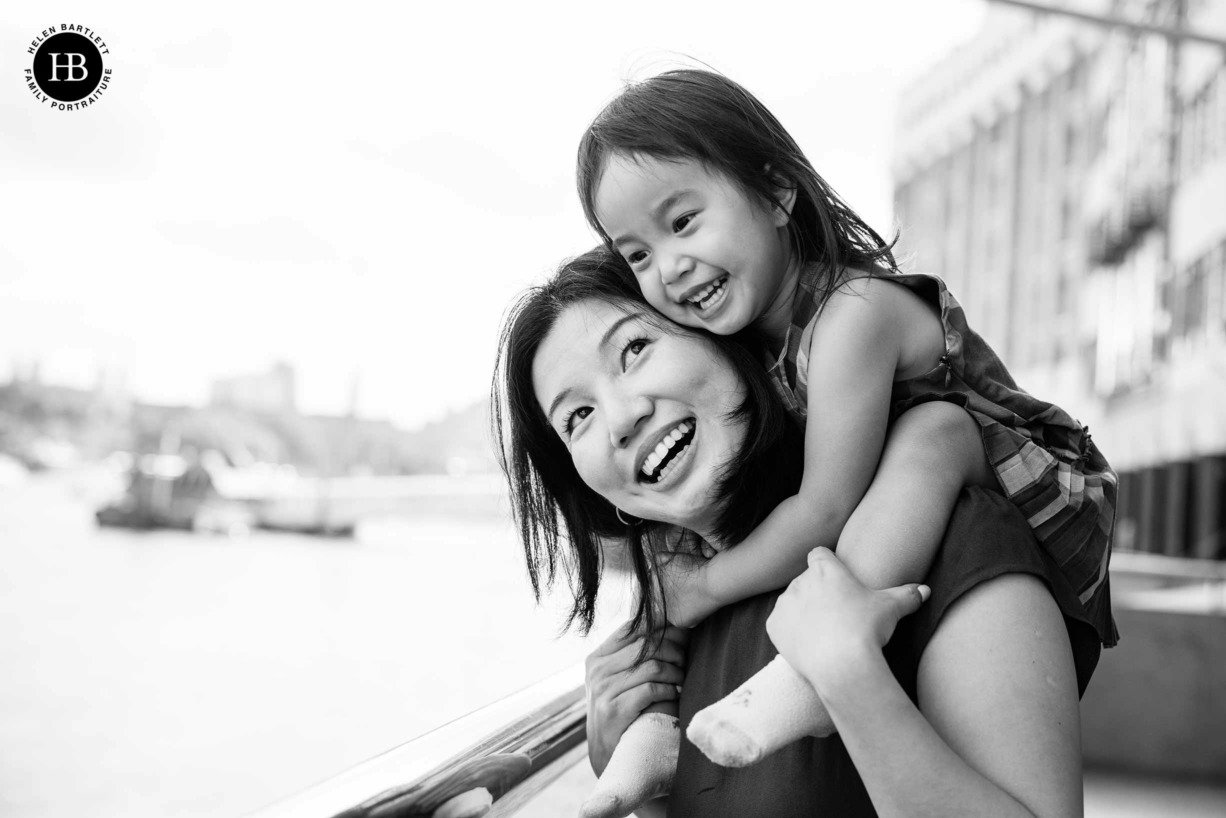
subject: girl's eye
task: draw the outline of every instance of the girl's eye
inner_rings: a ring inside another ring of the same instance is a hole
[[[630,252],[625,258],[630,265],[634,266],[639,264],[646,259],[647,255],[646,251],[642,250]]]
[[[629,341],[623,349],[622,360],[623,370],[627,368],[630,362],[640,354],[649,343],[647,339],[643,338],[636,338]]]
[[[674,232],[680,232],[691,223],[696,214],[692,213],[687,213],[677,218],[673,223],[673,228]]]
[[[592,411],[591,407],[580,407],[569,413],[564,422],[564,427],[567,437],[572,434],[577,424],[588,416]]]

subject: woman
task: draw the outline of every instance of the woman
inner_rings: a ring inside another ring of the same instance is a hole
[[[792,585],[770,621],[771,637],[825,699],[841,737],[800,741],[746,770],[715,768],[685,742],[667,808],[670,815],[816,815],[924,814],[1060,815],[1081,813],[1078,699],[1098,656],[1098,641],[1066,583],[1035,546],[1024,520],[1002,498],[972,490],[960,501],[931,575],[932,599],[902,624],[882,654],[898,618],[918,602],[913,589],[868,592],[828,555],[813,556],[814,567]],[[649,310],[638,291],[599,271],[621,261],[598,249],[566,265],[554,280],[526,297],[503,334],[497,424],[534,590],[565,573],[575,599],[571,620],[591,625],[605,540],[622,541],[643,593],[634,623],[599,647],[588,663],[590,756],[598,773],[629,721],[647,705],[676,698],[682,652],[680,631],[654,629],[649,568],[657,552],[678,547],[671,533],[681,526],[712,543],[735,542],[796,485],[799,448],[755,356],[735,343],[682,330]],[[761,668],[776,653],[763,631],[777,596],[769,593],[723,609],[692,631],[680,704],[682,723]],[[684,432],[683,450],[656,483],[642,479],[636,463],[669,430]],[[813,662],[818,653],[841,658],[835,662]],[[559,517],[570,547],[559,546]]]

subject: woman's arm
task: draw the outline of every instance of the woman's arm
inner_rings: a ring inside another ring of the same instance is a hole
[[[658,647],[646,662],[638,662],[645,636],[631,629],[631,622],[627,622],[602,642],[585,660],[585,684],[587,696],[587,714],[586,727],[590,763],[595,773],[601,775],[615,747],[628,726],[644,711],[676,703],[679,697],[679,686],[684,679],[685,631],[672,627],[666,628]]]
[[[1051,595],[1037,578],[1022,574],[1005,575],[981,584],[951,605],[925,651],[918,671],[920,710],[907,698],[885,663],[880,650],[900,616],[907,612],[906,591],[867,592],[832,554],[819,550],[810,560],[812,566],[781,598],[766,628],[782,653],[809,679],[825,703],[879,813],[884,816],[1077,816],[1082,812],[1079,716],[1075,673],[1065,625]]]
[[[806,427],[804,473],[799,493],[780,504],[744,541],[701,565],[688,560],[664,572],[671,622],[690,626],[725,604],[784,586],[805,569],[805,555],[816,546],[848,548],[839,536],[874,478],[889,475],[896,488],[880,493],[876,508],[887,507],[896,525],[862,532],[868,558],[850,563],[864,581],[881,588],[924,576],[958,493],[971,480],[965,454],[983,451],[976,435],[968,437],[972,449],[953,451],[953,444],[928,428],[911,438],[920,458],[897,451],[896,468],[878,470],[884,446],[893,380],[909,366],[933,364],[945,346],[938,318],[916,296],[898,285],[873,279],[852,281],[831,297],[814,332],[808,368],[808,418]],[[910,495],[906,504],[893,500],[901,484]],[[925,349],[932,361],[912,361],[917,347]],[[874,525],[878,514],[866,518]]]
[[[602,775],[615,747],[627,728],[642,712],[675,706],[679,695],[679,686],[684,678],[685,632],[677,628],[666,628],[658,647],[649,660],[638,663],[644,637],[631,629],[631,623],[627,622],[610,636],[587,657],[585,664],[585,683],[587,694],[587,714],[586,727],[590,763],[597,776]],[[667,799],[657,799],[638,808],[634,813],[639,818],[665,818]]]

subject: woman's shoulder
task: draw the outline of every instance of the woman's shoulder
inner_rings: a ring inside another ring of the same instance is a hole
[[[887,651],[905,689],[914,696],[915,674],[919,661],[938,629],[944,626],[946,615],[975,590],[997,578],[1027,576],[1043,584],[1046,597],[1054,602],[1063,619],[1067,638],[1072,648],[1078,690],[1083,693],[1097,664],[1101,649],[1096,630],[1064,575],[1039,546],[1028,523],[1017,507],[998,493],[980,488],[966,488],[955,506],[943,540],[925,581],[932,588],[932,596],[920,611],[903,621]]]

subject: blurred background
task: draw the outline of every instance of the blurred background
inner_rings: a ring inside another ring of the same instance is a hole
[[[1031,4],[962,0],[663,5],[632,0],[608,7],[542,2],[422,7],[361,1],[326,7],[244,1],[183,9],[136,1],[10,9],[0,24],[0,181],[0,668],[0,815],[231,816],[245,814],[581,660],[596,638],[560,637],[565,592],[534,605],[491,449],[486,402],[500,317],[515,295],[594,242],[574,195],[573,155],[583,128],[625,81],[696,60],[728,74],[758,95],[798,140],[821,174],[881,233],[897,230],[906,267],[941,274],[1024,388],[1066,407],[1086,423],[1122,478],[1113,578],[1122,646],[1106,654],[1083,702],[1088,815],[1226,814],[1226,177],[1226,4],[1218,0],[1085,0]],[[112,81],[94,106],[64,113],[39,104],[21,79],[40,31],[66,23],[88,25],[107,42]],[[625,609],[615,585],[596,630],[603,635]],[[1022,5],[1048,5],[1082,15],[1040,13]]]

